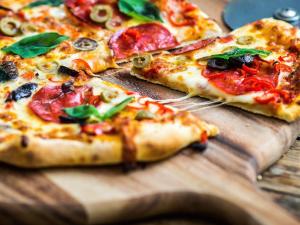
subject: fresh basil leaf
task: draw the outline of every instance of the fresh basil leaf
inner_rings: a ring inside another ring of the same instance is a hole
[[[268,56],[272,53],[269,51],[260,50],[254,49],[250,49],[236,48],[231,51],[222,54],[218,54],[214,55],[208,57],[208,59],[220,59],[229,60],[230,58],[234,58],[243,56],[248,54],[249,55],[253,55],[251,56],[258,55],[264,57]]]
[[[127,98],[115,106],[110,109],[102,115],[102,119],[104,120],[108,119],[112,117],[116,114],[123,110],[134,98],[135,97],[129,97]]]
[[[36,1],[31,3],[24,8],[32,8],[44,5],[57,6],[61,6],[59,5],[63,4],[64,0],[38,0]]]
[[[124,100],[115,106],[114,106],[102,115],[99,112],[96,107],[95,107],[91,105],[82,105],[74,107],[69,108],[65,108],[64,111],[69,117],[82,120],[93,119],[93,121],[97,120],[99,122],[104,121],[112,117],[124,109],[134,98],[135,97],[129,97]]]
[[[73,118],[78,119],[87,119],[93,116],[93,117],[98,118],[101,122],[102,120],[102,118],[99,112],[96,107],[95,107],[91,105],[81,105],[79,106],[78,106],[70,108],[65,108],[64,111],[67,115]]]
[[[17,54],[23,58],[32,58],[46,53],[55,48],[62,42],[68,39],[69,39],[69,37],[53,32],[50,32],[46,33],[42,33],[40,34],[27,37],[7,47],[2,48],[2,51],[9,53]]]
[[[118,5],[120,11],[125,14],[132,17],[140,20],[149,21],[158,21],[163,22],[162,18],[161,18],[159,9],[152,3],[148,1],[150,0],[119,0]]]

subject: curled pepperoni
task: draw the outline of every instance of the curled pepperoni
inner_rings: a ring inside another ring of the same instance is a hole
[[[203,40],[198,40],[198,41],[194,43],[172,51],[172,54],[177,55],[192,51],[201,49],[209,45],[214,42],[215,42],[216,38],[211,38]]]
[[[48,86],[44,87],[37,92],[32,98],[32,100],[29,104],[29,108],[38,116],[42,119],[46,121],[55,122],[60,122],[60,117],[64,115],[63,109],[69,107],[73,107],[78,106],[84,104],[90,104],[97,105],[101,102],[99,97],[98,100],[94,100],[96,96],[93,96],[92,88],[87,86],[78,87],[74,87],[72,91],[64,93],[61,85],[57,86]]]
[[[176,38],[172,35],[168,29],[161,25],[156,23],[146,23],[120,31],[114,34],[112,38],[110,39],[109,44],[110,47],[113,51],[116,59],[123,59],[131,56],[135,54],[173,48],[178,45]]]

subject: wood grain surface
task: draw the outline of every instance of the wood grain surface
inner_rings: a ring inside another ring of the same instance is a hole
[[[220,136],[210,142],[207,151],[201,154],[188,149],[177,155],[167,160],[149,165],[145,168],[140,168],[125,174],[120,167],[90,168],[63,168],[44,170],[24,170],[4,165],[0,165],[0,224],[6,224],[102,224],[114,222],[118,223],[167,213],[190,213],[196,215],[204,215],[211,218],[217,218],[225,224],[284,224],[295,225],[299,223],[293,216],[273,202],[272,198],[260,191],[256,183],[257,174],[278,160],[281,156],[294,141],[300,130],[300,121],[290,124],[250,113],[230,107],[221,107],[200,111],[196,114],[206,120],[219,126],[221,130]],[[115,76],[105,76],[103,79],[115,82],[131,89],[153,97],[159,99],[179,97],[181,93],[159,86],[140,81],[125,74],[119,74]],[[226,1],[209,0],[211,1],[194,1],[201,4],[202,8],[216,19],[220,21],[220,13]],[[194,101],[204,101],[198,97]]]

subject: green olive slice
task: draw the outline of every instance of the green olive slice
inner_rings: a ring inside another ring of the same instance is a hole
[[[20,28],[20,29],[23,34],[33,33],[37,31],[37,29],[35,25],[31,23],[23,23]]]
[[[18,34],[21,23],[17,19],[10,17],[5,17],[0,20],[0,29],[3,34],[10,36],[14,36]]]
[[[237,39],[237,43],[241,45],[249,45],[253,43],[254,42],[254,38],[251,36],[242,36]]]
[[[142,110],[138,112],[135,118],[137,120],[151,119],[155,119],[156,117],[157,116],[153,113],[149,111],[143,110]]]
[[[97,23],[103,23],[107,21],[111,18],[112,18],[113,14],[113,10],[111,6],[107,5],[97,4],[92,9],[90,15],[91,20]]]
[[[110,103],[112,99],[116,98],[118,94],[118,93],[111,91],[106,90],[107,91],[103,91],[101,94],[101,98],[103,102],[104,101],[106,103]]]
[[[59,63],[55,61],[51,61],[53,62],[49,62],[41,63],[37,64],[37,68],[41,71],[47,73],[52,73],[57,72],[57,71],[59,67]]]
[[[152,59],[152,55],[150,54],[146,54],[138,56],[137,56],[133,58],[133,65],[136,69],[137,68],[141,69],[147,66],[151,63]]]
[[[112,18],[106,21],[105,25],[106,29],[110,30],[114,30],[118,28],[122,25],[122,21],[121,19],[117,17],[118,18],[113,18],[112,20]]]
[[[89,38],[80,38],[76,40],[73,44],[74,48],[81,51],[90,51],[95,50],[98,46],[98,45],[97,41],[94,40]]]

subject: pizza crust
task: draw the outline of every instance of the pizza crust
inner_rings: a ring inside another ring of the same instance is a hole
[[[25,136],[21,134],[6,134],[0,145],[0,161],[20,167],[35,168],[61,166],[83,166],[119,164],[123,162],[124,144],[121,136],[104,136],[92,137],[90,142],[65,139],[44,139],[33,136]],[[208,136],[213,136],[217,135],[218,131],[216,127],[200,121],[190,114],[185,114],[167,122],[143,121],[144,122],[132,121],[129,126],[134,126],[135,134],[127,133],[127,139],[131,137],[136,151],[136,162],[147,162],[165,159],[192,143],[200,140],[201,134],[206,131]]]

